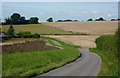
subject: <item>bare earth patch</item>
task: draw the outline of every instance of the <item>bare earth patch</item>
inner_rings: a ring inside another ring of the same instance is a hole
[[[49,34],[49,37],[55,38],[63,41],[68,42],[74,45],[78,45],[82,47],[80,48],[84,48],[86,49],[96,47],[95,41],[96,39],[97,38],[102,35],[106,35],[110,34],[108,35],[114,34],[118,27],[118,22],[116,21],[95,21],[91,22],[62,22],[46,23],[41,23],[48,26],[53,26],[51,27],[62,29],[68,31],[83,33],[91,34],[89,35],[65,35],[55,36],[51,35],[51,37]]]

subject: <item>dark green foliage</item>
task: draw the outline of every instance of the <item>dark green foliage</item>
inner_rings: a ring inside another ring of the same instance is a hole
[[[14,24],[20,24],[21,21],[20,20],[21,16],[19,15],[21,14],[15,13],[11,16],[11,23]]]
[[[36,17],[32,17],[28,20],[24,19],[26,18],[22,16],[22,18],[20,14],[16,13],[13,14],[13,16],[12,14],[10,18],[6,18],[5,21],[6,22],[2,24],[37,24],[39,19]]]
[[[111,21],[117,21],[115,19],[111,19]]]
[[[39,19],[40,18],[35,17],[31,17],[29,21],[30,24],[37,24]]]
[[[86,20],[89,21],[93,21],[91,17],[90,19]]]
[[[9,29],[7,31],[7,35],[10,36],[14,36],[14,29],[12,25],[10,25]]]
[[[100,17],[102,18],[99,18],[99,21],[104,21],[104,18]]]
[[[100,17],[102,18],[96,19],[94,20],[96,21],[105,21],[104,18]]]
[[[77,20],[72,20],[69,19],[65,20],[59,20],[55,22],[66,22],[75,21],[79,21]]]
[[[51,22],[53,22],[53,20],[54,19],[50,18],[46,21]]]
[[[32,37],[36,38],[40,38],[40,35],[37,33],[36,33],[32,35],[34,36]]]
[[[116,57],[118,57],[118,53],[117,44],[116,45],[117,41],[117,36],[115,35],[112,36],[110,35],[106,36],[102,36],[96,39],[96,44],[98,49],[106,52],[109,52],[109,54],[114,55]]]
[[[6,18],[5,21],[6,24],[11,24],[11,18]]]
[[[40,38],[40,34],[36,33],[35,34],[31,34],[31,32],[20,32],[16,34],[18,38]]]

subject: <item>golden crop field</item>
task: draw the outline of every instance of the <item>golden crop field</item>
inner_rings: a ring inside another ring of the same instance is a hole
[[[41,23],[44,25],[51,26],[55,28],[64,29],[62,30],[77,32],[81,33],[94,34],[114,34],[118,26],[118,22],[116,21],[83,21],[79,22],[61,22],[47,23]]]
[[[64,41],[68,42],[72,44],[81,46],[81,48],[85,48],[86,49],[96,47],[95,41],[96,39],[97,38],[102,35],[106,35],[110,34],[108,35],[114,34],[118,27],[118,22],[116,21],[95,21],[91,22],[63,22],[47,23],[41,23],[48,26],[56,27],[54,28],[62,29],[68,31],[83,33],[91,34],[89,35],[69,35],[53,36],[48,35],[50,36],[48,37],[51,37]]]

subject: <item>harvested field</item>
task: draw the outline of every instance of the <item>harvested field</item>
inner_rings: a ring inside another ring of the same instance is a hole
[[[89,22],[85,21],[87,22],[83,21],[85,22],[62,22],[46,23],[42,23],[43,25],[52,26],[52,27],[61,29],[72,32],[77,32],[82,33],[89,34],[91,35],[69,35],[53,36],[48,36],[50,37],[58,39],[64,41],[68,42],[74,45],[78,45],[82,47],[80,48],[84,48],[86,49],[96,47],[95,41],[97,37],[98,37],[102,35],[109,35],[114,34],[117,29],[118,25],[118,22],[116,21],[94,21],[90,22],[92,21]]]
[[[55,36],[51,35],[52,36],[48,35],[47,36],[49,37],[56,38],[56,39],[64,41],[72,44],[75,45],[81,46],[81,48],[85,49],[92,48],[96,47],[95,40],[97,37],[100,37],[96,35],[92,35],[78,36],[80,35],[76,36],[78,35],[74,36],[76,35],[71,36],[69,35]]]
[[[42,23],[43,25],[52,26],[52,27],[62,29],[68,31],[77,32],[81,33],[94,34],[101,34],[99,35],[108,34],[114,34],[118,26],[118,22],[116,21],[91,21],[93,22],[89,21],[90,22],[86,21],[81,21],[83,22],[61,22],[47,23]]]

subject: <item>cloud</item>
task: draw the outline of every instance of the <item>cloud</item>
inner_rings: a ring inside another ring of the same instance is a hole
[[[40,15],[44,15],[44,12],[40,12]]]
[[[81,12],[84,14],[85,14],[88,12],[86,11]]]
[[[109,14],[106,16],[110,17],[113,15]]]
[[[100,11],[95,10],[91,13],[94,14],[98,14],[99,12]]]

